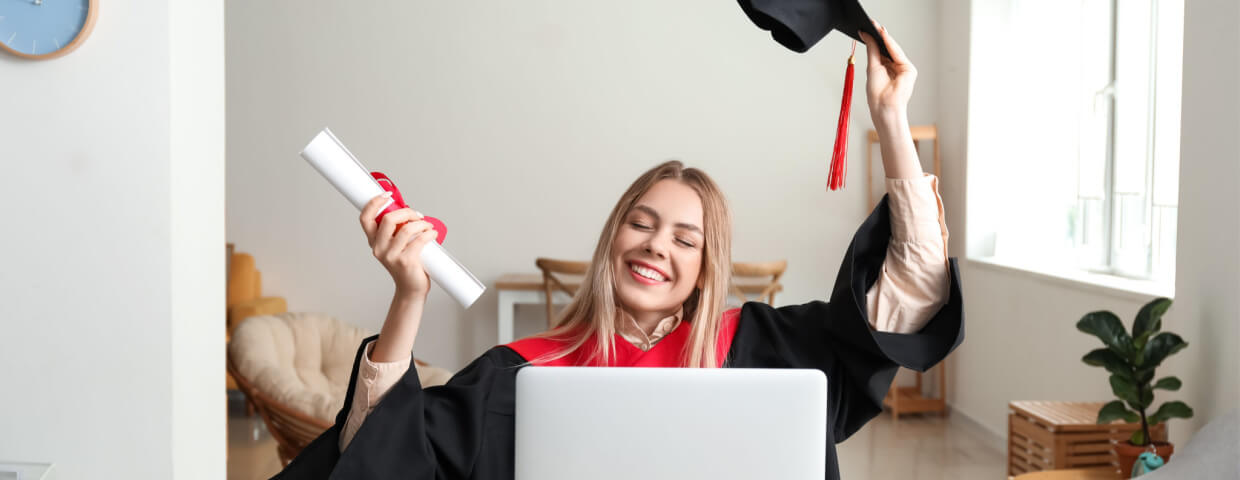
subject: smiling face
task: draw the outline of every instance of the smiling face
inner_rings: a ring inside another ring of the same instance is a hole
[[[623,308],[634,314],[657,312],[662,315],[673,315],[700,284],[705,237],[703,232],[704,218],[702,202],[696,191],[681,181],[666,179],[657,182],[637,200],[636,204],[625,215],[614,240],[613,248],[617,298]]]

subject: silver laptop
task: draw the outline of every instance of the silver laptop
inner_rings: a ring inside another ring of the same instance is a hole
[[[724,369],[525,367],[518,373],[516,389],[515,442],[515,480],[605,479],[747,479],[764,478],[820,480],[825,477],[826,379],[821,371],[790,369]]]

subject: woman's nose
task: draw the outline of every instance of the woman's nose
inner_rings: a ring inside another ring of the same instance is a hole
[[[650,254],[659,258],[663,259],[667,257],[667,250],[663,243],[659,238],[659,236],[653,236],[648,238],[644,245],[645,251]]]

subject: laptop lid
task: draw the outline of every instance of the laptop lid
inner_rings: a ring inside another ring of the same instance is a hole
[[[516,390],[515,445],[515,480],[605,479],[742,479],[765,478],[820,480],[825,477],[826,379],[821,371],[794,369],[728,369],[525,367],[518,373]]]

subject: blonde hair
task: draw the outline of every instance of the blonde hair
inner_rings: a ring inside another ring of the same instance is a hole
[[[616,298],[616,275],[613,259],[613,244],[626,215],[636,204],[639,198],[661,180],[677,180],[695,190],[702,202],[704,222],[703,228],[704,238],[700,288],[696,288],[683,303],[683,320],[689,323],[691,330],[683,354],[683,367],[719,367],[716,346],[731,273],[731,216],[725,197],[712,179],[699,169],[685,167],[681,162],[673,160],[661,164],[645,172],[628,187],[611,212],[600,235],[593,257],[582,284],[569,304],[558,317],[555,328],[536,336],[564,341],[567,347],[532,361],[538,363],[559,359],[583,348],[591,349],[586,359],[603,359],[606,364],[614,359],[617,312],[619,305]],[[593,339],[593,345],[586,346]]]

